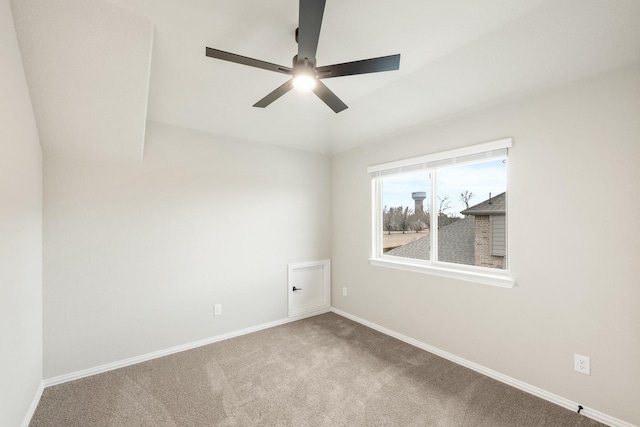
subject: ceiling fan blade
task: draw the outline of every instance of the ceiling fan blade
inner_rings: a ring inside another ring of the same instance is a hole
[[[315,65],[315,59],[323,16],[326,0],[299,0],[299,25],[297,37],[298,47],[298,59],[301,61],[306,58]]]
[[[289,80],[266,96],[255,104],[254,103],[253,107],[264,108],[266,107],[279,98],[289,91],[293,88],[292,80]]]
[[[397,70],[399,70],[400,54],[374,58],[350,62],[325,66],[317,67],[316,70],[320,79],[344,76],[379,72]]]
[[[251,58],[239,55],[208,47],[206,47],[206,56],[209,57],[222,60],[272,71],[290,75],[293,73],[291,68],[271,63]]]
[[[318,80],[316,82],[316,86],[312,89],[315,94],[328,106],[336,113],[338,113],[349,107],[345,103],[338,98],[328,87]]]

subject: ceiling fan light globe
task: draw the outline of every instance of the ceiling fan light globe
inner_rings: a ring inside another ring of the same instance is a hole
[[[312,90],[316,85],[316,78],[309,75],[304,74],[294,77],[293,82],[293,86],[299,91],[304,92],[308,92]]]

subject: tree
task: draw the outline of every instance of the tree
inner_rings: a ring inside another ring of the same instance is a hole
[[[399,225],[403,235],[409,228],[409,219],[412,214],[413,214],[413,210],[411,210],[407,207],[402,208],[400,205],[399,210]]]
[[[445,214],[446,216],[446,211],[450,209],[451,209],[451,203],[449,197],[450,196],[443,196],[445,197],[438,196],[439,202],[438,212],[438,216]]]
[[[448,213],[446,212],[452,208],[451,203],[449,196],[439,197],[439,204],[437,217],[438,223],[438,228],[441,228],[457,221],[461,219],[456,213]]]
[[[395,208],[389,208],[389,207],[385,205],[383,209],[383,227],[388,233],[390,235],[393,228],[392,217],[392,210]]]
[[[428,227],[427,222],[426,223],[424,219],[425,217],[423,214],[422,218],[416,219],[413,220],[410,224],[411,229],[415,231],[417,233],[424,230]]]
[[[464,203],[466,207],[466,209],[469,209],[469,202],[474,195],[473,194],[473,193],[467,190],[466,190],[460,194],[460,201]]]
[[[391,234],[391,231],[402,231],[404,235],[404,231],[408,229],[408,219],[411,215],[413,211],[409,210],[409,208],[401,206],[395,207],[389,207],[385,206],[383,209],[383,229],[387,231],[388,234]]]
[[[424,209],[413,212],[409,219],[409,227],[417,233],[429,228],[429,207],[427,203],[427,210]]]

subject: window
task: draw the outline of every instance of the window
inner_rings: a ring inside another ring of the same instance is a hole
[[[372,178],[373,212],[373,252],[370,261],[375,265],[411,270],[509,287],[515,284],[508,271],[507,188],[508,149],[512,144],[510,138],[473,146],[370,167],[368,171]]]

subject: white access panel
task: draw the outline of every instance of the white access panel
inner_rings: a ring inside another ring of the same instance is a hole
[[[330,260],[317,261],[296,263],[288,264],[288,316],[291,318],[310,314],[317,311],[326,310],[330,308]]]

